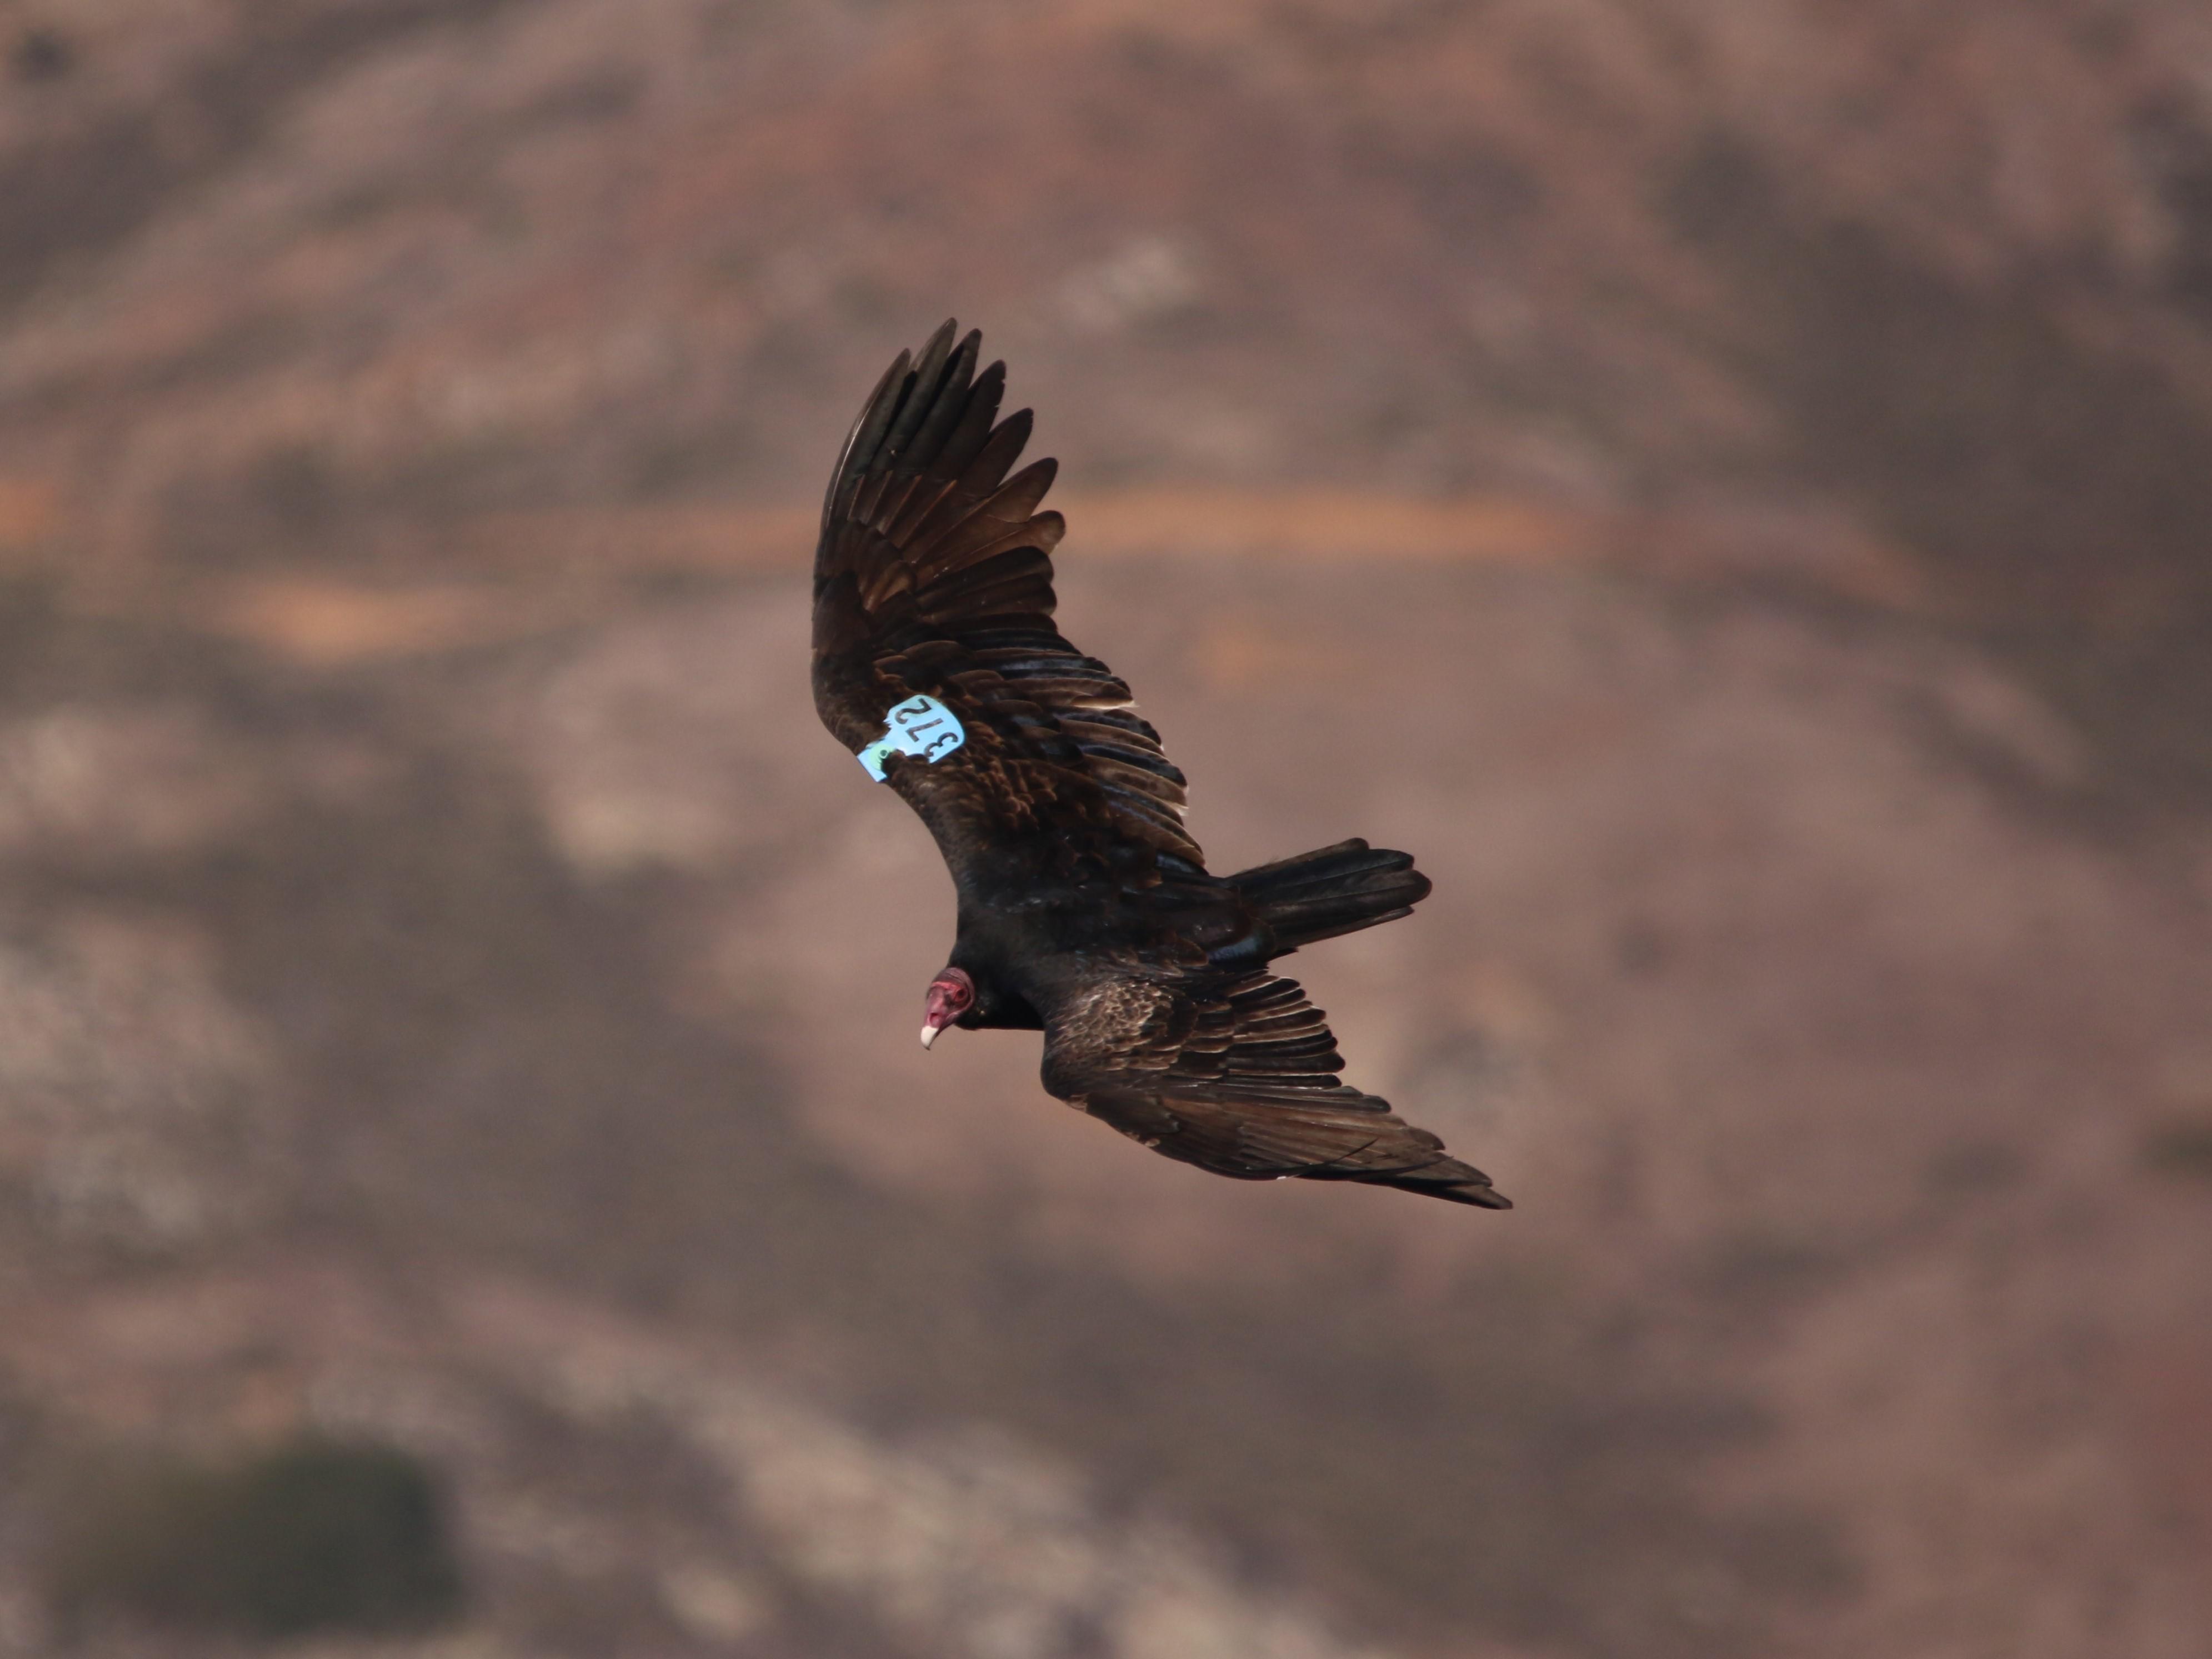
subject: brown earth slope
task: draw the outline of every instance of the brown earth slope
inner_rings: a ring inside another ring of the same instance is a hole
[[[471,1597],[458,1630],[325,1641],[331,1653],[1265,1656],[2200,1655],[2212,1534],[2212,37],[2192,4],[727,4],[708,0],[81,0],[0,11],[0,1652],[230,1653],[237,1638],[61,1616],[54,1561],[87,1472],[325,1432],[410,1448],[450,1486]],[[1356,833],[1416,850],[1439,890],[1413,919],[1298,958],[1364,1083],[1469,1149],[1522,1207],[1476,1218],[1389,1194],[1218,1182],[1146,1156],[1038,1093],[1033,1039],[974,1036],[915,1054],[911,1005],[945,948],[948,890],[921,830],[818,733],[803,690],[806,530],[822,469],[882,361],[951,311],[982,325],[1066,471],[1067,629],[1128,676],[1194,781],[1194,830],[1226,868]]]

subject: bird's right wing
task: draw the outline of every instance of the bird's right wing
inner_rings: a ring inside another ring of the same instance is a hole
[[[1485,1208],[1511,1208],[1481,1171],[1445,1152],[1440,1138],[1395,1115],[1385,1101],[1340,1083],[1342,1060],[1324,1017],[1291,980],[1261,972],[1178,984],[1138,978],[1105,980],[1046,1016],[1045,1087],[1163,1155],[1233,1178],[1338,1180],[1385,1185]]]

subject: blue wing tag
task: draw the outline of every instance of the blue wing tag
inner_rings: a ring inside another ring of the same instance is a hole
[[[884,781],[884,763],[890,756],[898,753],[918,756],[933,764],[962,746],[966,738],[961,722],[946,707],[928,696],[918,696],[894,706],[887,714],[887,728],[884,736],[858,753],[857,759],[874,781]]]

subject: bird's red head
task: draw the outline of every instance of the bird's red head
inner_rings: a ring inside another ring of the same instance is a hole
[[[925,1023],[920,1036],[923,1048],[928,1048],[944,1028],[956,1022],[974,1003],[975,997],[975,983],[966,972],[957,967],[948,966],[932,981],[927,991]]]

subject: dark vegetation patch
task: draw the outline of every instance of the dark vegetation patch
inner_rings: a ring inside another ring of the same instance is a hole
[[[28,84],[56,81],[66,76],[76,65],[76,52],[68,37],[52,27],[33,26],[24,28],[17,36],[9,55],[9,66],[17,79]]]
[[[2141,1144],[2144,1164],[2159,1173],[2212,1181],[2212,1116],[2168,1122],[2148,1132]]]
[[[2201,319],[2212,322],[2212,130],[2176,100],[2160,99],[2148,103],[2136,112],[2128,132],[2140,162],[2148,170],[2172,217],[2172,234],[2166,254],[2166,275],[2173,297]]]
[[[1764,1231],[1731,1233],[1714,1242],[1694,1264],[1690,1275],[1691,1289],[1706,1301],[1747,1314],[1768,1315],[1802,1303],[1832,1287],[1850,1269],[1849,1257],[1832,1243]]]
[[[65,1630],[110,1617],[147,1625],[282,1638],[320,1631],[384,1632],[426,1628],[451,1618],[459,1608],[462,1587],[438,1486],[428,1468],[391,1447],[302,1439],[219,1463],[186,1463],[152,1451],[118,1462],[92,1480],[66,1504],[48,1569],[48,1591],[56,1620]]]

